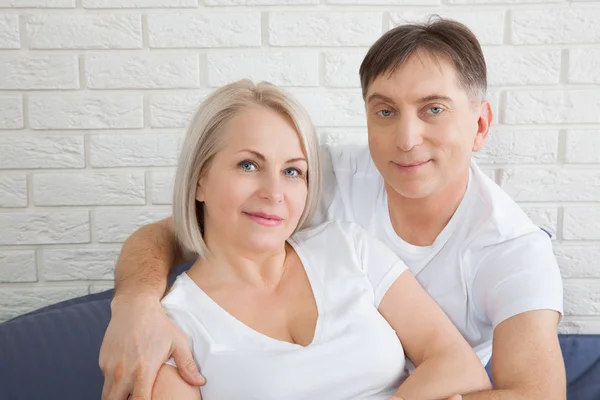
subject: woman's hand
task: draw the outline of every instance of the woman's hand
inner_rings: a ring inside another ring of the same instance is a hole
[[[100,350],[99,365],[105,377],[102,400],[125,400],[131,394],[131,398],[137,400],[150,399],[154,383],[160,367],[172,356],[182,378],[191,385],[200,386],[206,382],[198,371],[186,337],[166,315],[160,303],[156,297],[134,295],[115,297],[111,305],[112,316]]]

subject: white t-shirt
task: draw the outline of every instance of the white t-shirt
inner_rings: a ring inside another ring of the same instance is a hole
[[[201,388],[203,399],[258,399],[262,400],[299,399],[389,399],[406,376],[404,351],[395,332],[377,310],[380,302],[391,285],[408,267],[387,247],[355,224],[334,221],[295,234],[288,242],[293,246],[302,262],[313,291],[318,311],[314,340],[306,347],[271,338],[252,329],[221,308],[184,273],[178,277],[171,290],[162,301],[166,313],[189,338],[194,357],[206,379],[206,385]]]
[[[417,279],[449,317],[477,353],[483,364],[487,364],[492,354],[492,335],[495,327],[508,318],[527,311],[543,309],[563,311],[563,292],[561,276],[548,235],[533,223],[513,200],[472,162],[467,191],[456,212],[431,246],[414,246],[402,240],[394,231],[388,212],[387,195],[382,177],[372,161],[366,143],[330,142],[323,145],[324,192],[320,211],[313,223],[321,223],[326,220],[351,221],[357,223],[392,249],[408,266]]]

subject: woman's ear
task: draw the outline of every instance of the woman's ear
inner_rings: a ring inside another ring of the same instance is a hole
[[[204,202],[204,197],[205,197],[202,183],[203,179],[201,179],[197,182],[196,193],[196,197],[195,195],[196,200],[200,202]]]

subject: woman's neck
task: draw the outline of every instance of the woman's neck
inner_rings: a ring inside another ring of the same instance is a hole
[[[208,273],[219,282],[238,283],[268,290],[273,290],[278,286],[285,271],[288,245],[284,242],[279,246],[269,251],[260,251],[237,244],[206,228],[204,235],[205,242],[209,250],[209,256],[193,266],[203,269],[203,273]]]

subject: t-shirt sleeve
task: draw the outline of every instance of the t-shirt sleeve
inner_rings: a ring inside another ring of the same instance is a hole
[[[351,235],[354,242],[356,252],[362,269],[367,276],[374,290],[374,303],[377,308],[381,301],[391,286],[401,274],[408,269],[405,263],[386,245],[381,241],[368,233],[361,227],[353,223],[343,223],[343,229]]]
[[[162,305],[165,312],[169,319],[171,319],[180,330],[187,337],[189,345],[197,365],[200,368],[199,362],[204,358],[205,348],[203,345],[204,341],[198,339],[199,331],[199,327],[197,327],[194,318],[185,309],[163,301]],[[165,363],[174,366],[176,366],[175,360],[171,358]]]
[[[562,316],[563,308],[563,287],[560,271],[555,257],[553,253],[551,241],[545,233],[541,231],[530,233],[521,237],[499,244],[488,250],[479,267],[474,280],[474,301],[479,314],[484,316],[495,327],[510,317],[529,311],[548,309],[558,311]]]

